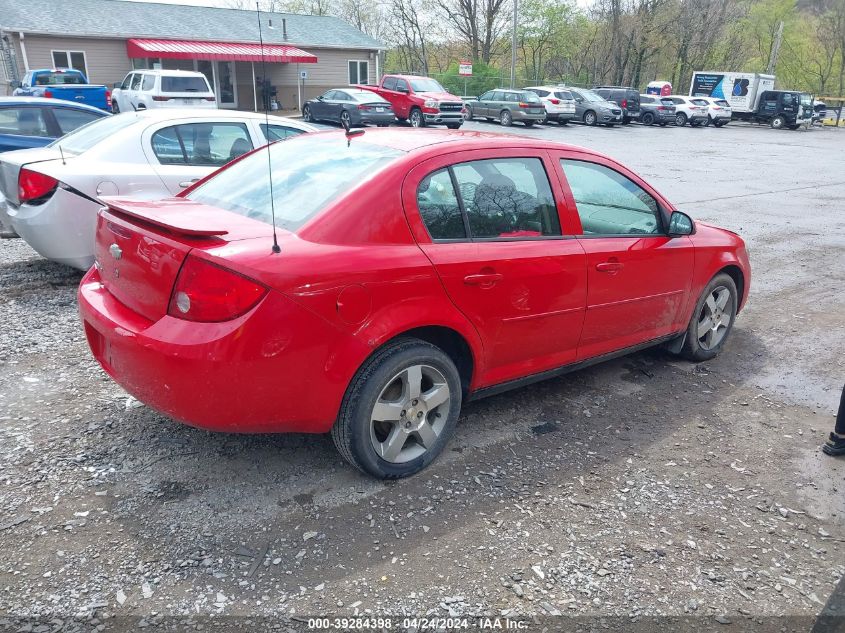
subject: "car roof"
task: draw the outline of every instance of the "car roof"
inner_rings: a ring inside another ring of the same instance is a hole
[[[451,130],[434,128],[420,129],[388,127],[386,128],[366,128],[364,133],[351,139],[351,143],[364,142],[387,147],[410,153],[427,149],[436,146],[447,147],[453,145],[459,145],[456,149],[463,150],[505,148],[514,147],[540,149],[557,149],[575,151],[603,157],[600,153],[582,147],[512,134],[504,134],[495,132]],[[319,132],[317,136],[345,134],[342,130],[332,130],[325,132]]]
[[[176,122],[190,120],[198,120],[197,123],[203,120],[250,119],[260,123],[266,121],[264,113],[249,112],[243,111],[205,108],[164,108],[141,110],[119,114],[114,116],[133,117],[137,118],[137,124],[143,123],[154,123],[162,121],[172,121]],[[270,124],[281,124],[308,131],[316,131],[322,129],[298,119],[294,119],[268,114],[266,118]]]
[[[109,114],[106,111],[89,105],[75,102],[52,98],[14,96],[12,97],[0,97],[0,107],[14,105],[36,105],[56,107],[62,107],[100,113]]]
[[[129,72],[132,72],[150,74],[165,76],[205,76],[202,72],[196,71],[161,69],[135,69]]]

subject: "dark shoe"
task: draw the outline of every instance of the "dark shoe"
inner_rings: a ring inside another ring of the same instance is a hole
[[[845,455],[845,437],[840,437],[832,433],[831,433],[826,443],[822,445],[822,451],[826,454],[832,456],[840,456]]]

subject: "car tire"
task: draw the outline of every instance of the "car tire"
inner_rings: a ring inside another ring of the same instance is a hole
[[[112,101],[112,105],[111,109],[113,114],[118,114],[120,113],[120,109],[117,100],[113,99]]]
[[[642,124],[646,126],[651,126],[654,122],[654,116],[651,112],[647,112],[643,114],[641,120]]]
[[[714,123],[712,117],[713,116],[708,115],[707,119],[704,123],[704,127],[708,127]]]
[[[591,126],[595,126],[597,122],[597,117],[595,112],[591,111],[586,111],[583,116],[583,121],[586,125]]]
[[[310,106],[306,105],[303,108],[303,122],[312,122],[316,119],[313,118]]]
[[[724,273],[719,273],[707,284],[697,302],[686,333],[686,339],[680,354],[691,361],[700,362],[712,359],[719,354],[733,329],[738,305],[738,293],[734,279]],[[728,317],[728,322],[724,323],[724,317]]]
[[[409,115],[409,121],[411,126],[417,128],[422,128],[426,126],[425,119],[422,112],[419,108],[413,108]]]
[[[351,464],[361,471],[381,479],[397,479],[409,476],[428,466],[442,451],[454,431],[461,409],[462,387],[459,373],[452,359],[439,348],[416,338],[402,337],[384,346],[365,362],[349,384],[331,434],[338,451]],[[439,402],[436,407],[426,406],[425,394]]]
[[[499,119],[500,124],[505,127],[509,127],[512,126],[513,122],[512,116],[509,110],[505,109],[500,112]]]
[[[451,124],[446,124],[446,127],[451,130],[456,130],[460,129],[461,125],[460,123],[449,123]]]
[[[675,118],[675,122],[677,126],[682,127],[686,125],[687,121],[687,116],[683,113],[678,113]]]
[[[535,121],[527,120],[523,122],[524,126],[530,128],[531,126],[532,128],[535,123]]]
[[[629,125],[631,121],[631,118],[628,117],[624,117],[622,121],[622,125]]]
[[[467,106],[466,105],[465,110],[463,117],[465,121],[471,121],[473,120],[473,116],[471,108]]]
[[[728,123],[725,121],[717,121],[713,123],[716,128],[720,128],[726,125]]]
[[[698,121],[690,121],[690,123],[689,123],[691,127],[698,127],[702,126],[702,123],[704,122]]]
[[[778,115],[771,120],[770,124],[771,128],[776,129],[783,129],[786,125],[786,119],[782,115]]]
[[[342,110],[341,115],[340,113],[339,121],[342,127],[346,129],[351,129],[352,125],[350,113],[346,110]]]

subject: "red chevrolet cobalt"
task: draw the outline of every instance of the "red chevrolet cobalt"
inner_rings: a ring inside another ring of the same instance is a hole
[[[271,145],[250,153],[175,198],[154,202],[111,198],[98,217],[95,264],[82,281],[79,292],[81,314],[91,351],[107,372],[133,396],[164,414],[198,427],[227,432],[331,432],[341,454],[356,467],[378,478],[399,478],[421,470],[437,457],[453,433],[463,402],[556,375],[661,342],[692,360],[709,360],[721,351],[749,292],[750,268],[743,240],[734,233],[694,221],[624,166],[592,151],[538,140],[492,134],[384,129],[349,138],[341,131],[303,136]],[[274,216],[279,250],[274,249]]]

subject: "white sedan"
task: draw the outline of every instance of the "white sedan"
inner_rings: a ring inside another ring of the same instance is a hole
[[[101,207],[100,196],[117,195],[153,199],[175,195],[228,162],[266,143],[268,136],[273,141],[320,129],[301,121],[269,116],[269,130],[263,114],[221,110],[178,110],[169,109],[132,112],[105,118],[85,126],[44,148],[21,150],[0,154],[0,191],[6,201],[6,222],[35,250],[45,258],[80,269],[88,269],[93,264],[96,216]]]

